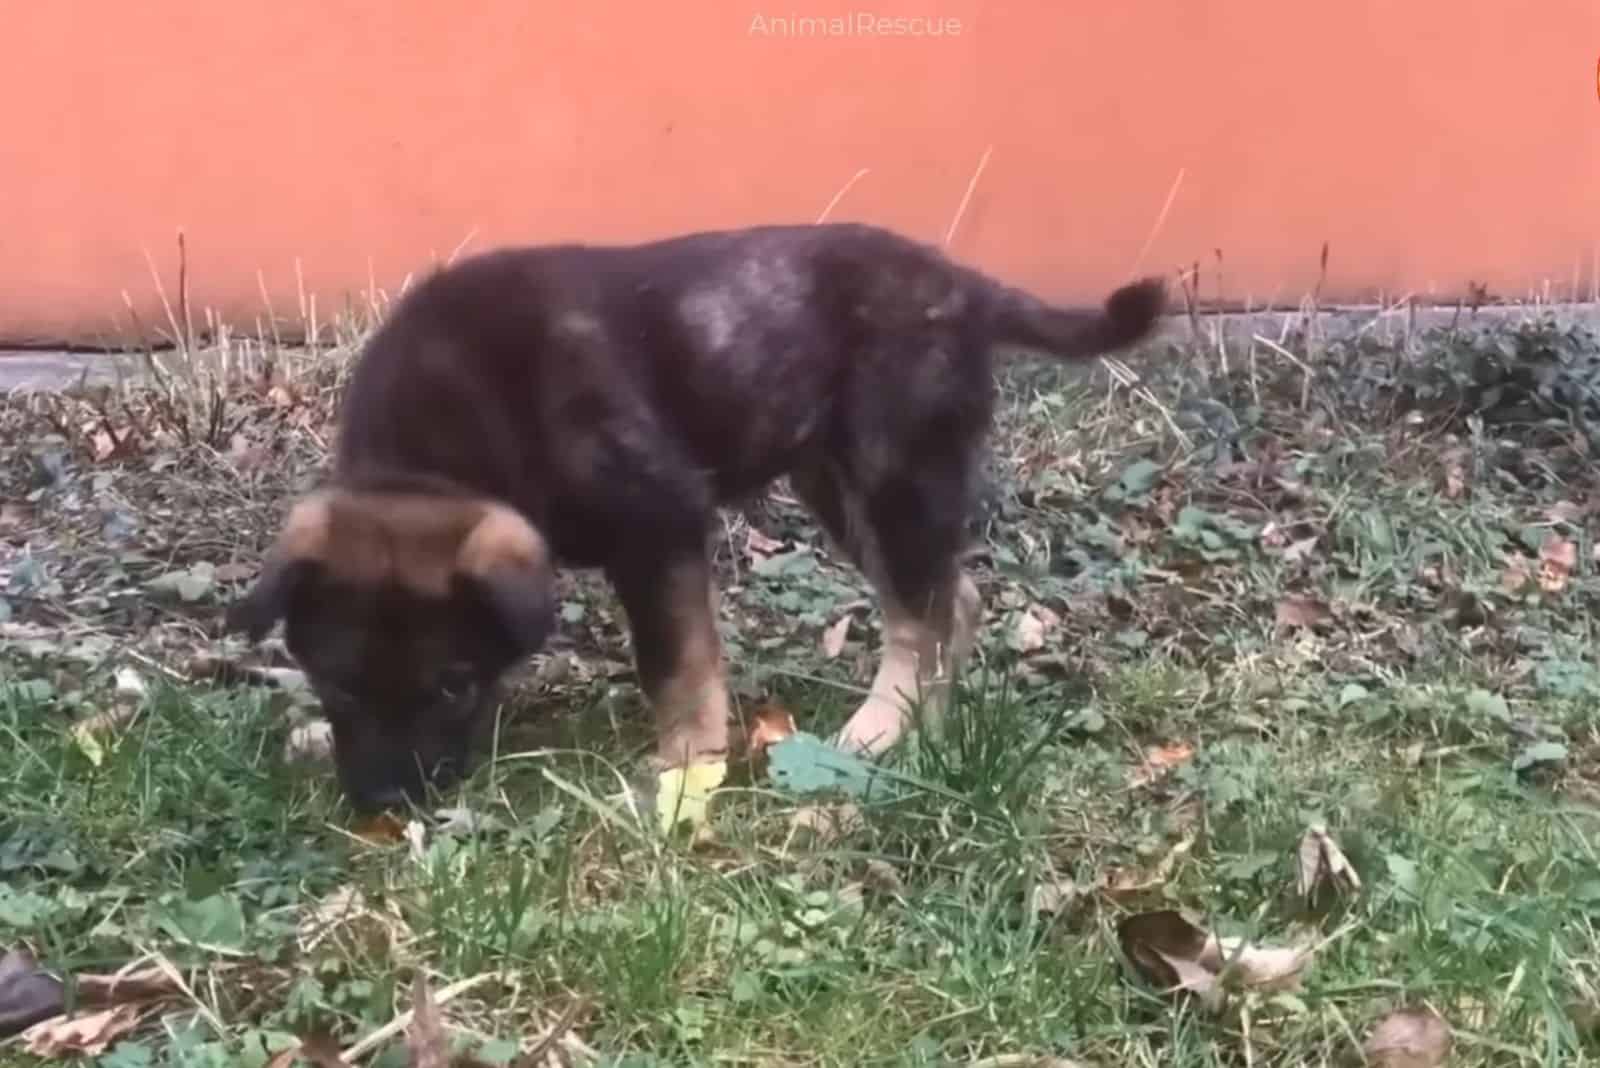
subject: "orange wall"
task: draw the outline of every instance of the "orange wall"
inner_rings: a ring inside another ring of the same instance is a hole
[[[626,0],[211,0],[0,0],[7,56],[0,72],[0,339],[113,337],[126,289],[148,323],[160,320],[144,250],[173,284],[176,230],[187,233],[194,297],[247,330],[261,313],[258,270],[281,313],[294,311],[296,257],[324,309],[374,276],[388,287],[474,234],[470,249],[507,241],[627,240],[698,228],[812,219],[859,168],[870,169],[834,211],[940,240],[986,147],[994,149],[954,244],[956,253],[1057,299],[1092,299],[1136,268],[1167,270],[1222,249],[1226,298],[1297,300],[1315,281],[1320,243],[1331,242],[1329,296],[1346,300],[1384,291],[1457,292],[1471,279],[1513,297],[1547,281],[1588,291],[1600,242],[1600,0],[1285,3],[1281,0],[1141,0],[1091,5],[1055,0],[681,0],[673,4]],[[774,38],[751,33],[755,17],[862,11],[959,18],[956,37]]]

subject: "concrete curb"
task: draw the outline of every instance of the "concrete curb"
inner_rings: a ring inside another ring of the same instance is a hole
[[[1315,321],[1321,336],[1331,340],[1368,330],[1383,338],[1402,335],[1409,322],[1412,329],[1474,323],[1521,322],[1549,312],[1600,331],[1600,302],[1496,305],[1471,310],[1440,306],[1387,308],[1376,305],[1351,305],[1320,309]],[[140,358],[126,354],[6,349],[0,346],[0,393],[58,391],[84,380],[91,384],[114,383],[120,375],[137,380],[146,377]],[[1297,311],[1205,313],[1199,317],[1203,340],[1215,345],[1218,330],[1228,347],[1245,346],[1256,334],[1274,341],[1303,327],[1308,317]],[[1181,313],[1171,315],[1165,334],[1176,339],[1190,339],[1193,333],[1187,316]]]

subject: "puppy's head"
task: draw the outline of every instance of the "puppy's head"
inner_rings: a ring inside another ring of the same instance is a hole
[[[369,809],[419,799],[426,785],[446,786],[464,773],[474,744],[491,719],[499,679],[509,667],[541,646],[555,622],[552,568],[544,540],[517,512],[494,502],[421,493],[367,493],[335,488],[310,495],[295,506],[254,587],[228,610],[228,626],[258,641],[282,618],[287,646],[321,700],[332,727],[335,760],[344,794],[356,808]]]

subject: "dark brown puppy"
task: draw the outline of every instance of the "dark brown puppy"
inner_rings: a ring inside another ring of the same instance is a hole
[[[1116,290],[1102,309],[1059,309],[950,261],[937,250],[874,227],[841,224],[702,233],[628,247],[555,246],[494,251],[433,274],[405,297],[369,342],[347,389],[332,484],[295,506],[257,584],[230,612],[230,624],[258,639],[282,617],[289,648],[322,698],[332,724],[336,762],[347,797],[361,807],[395,802],[462,771],[504,671],[540,646],[553,625],[552,566],[603,568],[627,613],[640,681],[658,719],[660,760],[675,762],[726,752],[728,712],[706,545],[716,507],[786,474],[837,546],[865,572],[885,609],[885,651],[869,696],[842,731],[839,742],[879,753],[902,734],[909,699],[943,700],[943,686],[969,650],[980,610],[978,593],[958,564],[979,452],[993,409],[992,348],[1003,343],[1079,359],[1137,343],[1153,329],[1164,306],[1164,286],[1151,279]]]

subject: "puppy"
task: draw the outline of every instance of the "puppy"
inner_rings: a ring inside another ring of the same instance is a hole
[[[277,621],[331,720],[336,767],[347,799],[365,809],[397,803],[459,778],[491,717],[497,684],[510,666],[539,649],[554,625],[553,567],[601,568],[625,609],[639,681],[657,721],[657,759],[665,765],[725,755],[729,715],[707,544],[717,505],[749,495],[784,473],[836,548],[860,568],[881,601],[885,641],[870,692],[835,741],[877,755],[901,738],[914,700],[938,705],[972,645],[981,599],[958,562],[995,394],[993,350],[1007,344],[1079,360],[1145,339],[1165,308],[1165,286],[1152,278],[1115,290],[1101,309],[1058,308],[951,261],[936,249],[869,225],[831,224],[699,233],[630,246],[561,245],[489,251],[431,275],[403,298],[367,343],[347,387],[330,482],[294,505],[254,587],[229,610],[229,626],[259,640]]]

